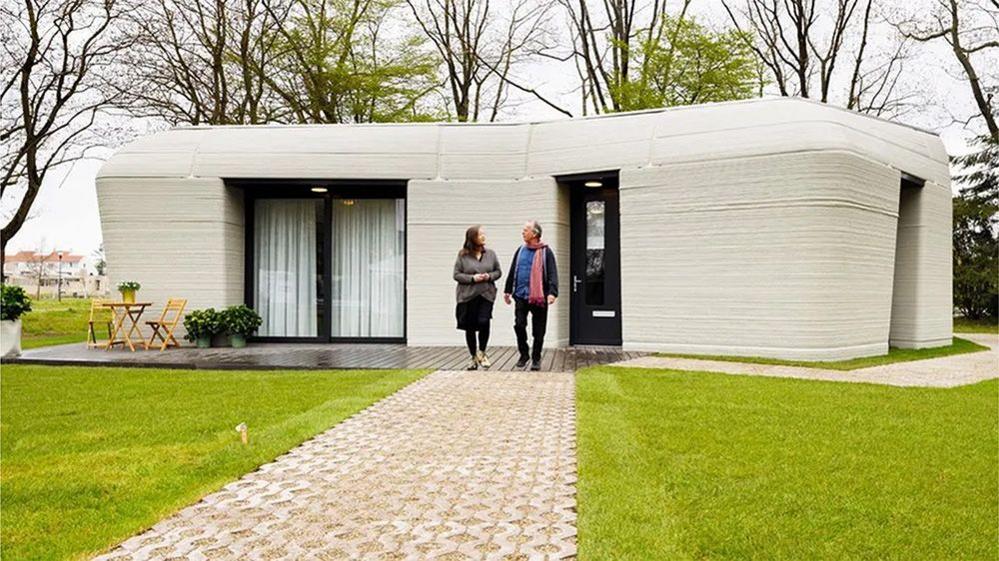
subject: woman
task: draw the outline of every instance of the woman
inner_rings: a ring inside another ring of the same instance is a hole
[[[465,331],[466,343],[472,358],[468,369],[489,368],[491,364],[486,353],[493,307],[497,292],[495,282],[502,274],[499,262],[495,252],[485,247],[486,236],[483,228],[478,224],[467,229],[464,244],[457,257],[454,268],[453,278],[458,283],[456,289],[456,310],[457,328]]]

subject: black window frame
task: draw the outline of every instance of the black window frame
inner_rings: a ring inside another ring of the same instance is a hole
[[[332,286],[332,218],[334,201],[342,199],[403,199],[403,333],[401,337],[335,337],[331,335],[332,325],[331,309],[318,310],[322,317],[316,337],[252,336],[247,339],[252,342],[315,343],[406,344],[408,336],[408,180],[293,179],[270,178],[252,179],[224,179],[225,185],[238,189],[243,193],[244,215],[244,303],[252,308],[254,304],[255,287],[254,282],[254,235],[255,225],[254,212],[255,202],[259,199],[314,199],[323,201],[324,224],[323,245],[324,258],[322,275],[324,291],[329,292]],[[323,293],[324,308],[330,308],[331,295]],[[318,193],[311,190],[317,187],[325,188],[326,192]]]

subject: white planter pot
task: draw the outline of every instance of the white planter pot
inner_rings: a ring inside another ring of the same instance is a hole
[[[21,319],[16,320],[0,320],[0,357],[7,358],[16,357],[21,354]]]

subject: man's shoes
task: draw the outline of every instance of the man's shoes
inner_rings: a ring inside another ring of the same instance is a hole
[[[521,356],[517,362],[516,365],[517,368],[524,368],[527,364],[529,360],[529,357],[523,356]]]
[[[491,367],[491,362],[486,354],[482,351],[478,351],[476,357],[477,362],[483,367],[487,369]]]
[[[470,371],[477,370],[479,366],[479,361],[477,357],[472,357],[470,365],[466,369]]]
[[[541,365],[540,361],[532,361],[532,364],[530,370],[533,371],[540,371],[541,369]]]

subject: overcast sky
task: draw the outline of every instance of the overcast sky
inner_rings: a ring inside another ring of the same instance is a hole
[[[38,196],[30,218],[8,246],[8,254],[23,249],[42,249],[46,251],[56,248],[89,255],[101,245],[100,223],[94,179],[103,161],[89,160],[79,162],[49,174]],[[940,132],[949,153],[965,153],[967,140],[974,134],[960,125],[950,124],[951,116],[966,117],[976,111],[969,88],[959,77],[953,57],[943,42],[919,46],[918,56],[910,62],[906,71],[911,87],[923,89],[928,105],[905,119],[907,123]],[[521,70],[520,75],[545,93],[562,99],[566,106],[577,107],[576,95],[570,91],[574,85],[575,71],[571,64],[556,64],[551,63]],[[528,98],[515,99],[504,115],[506,121],[556,119],[562,116],[543,104]],[[717,26],[720,21],[718,14],[708,9],[699,14],[702,20]]]

